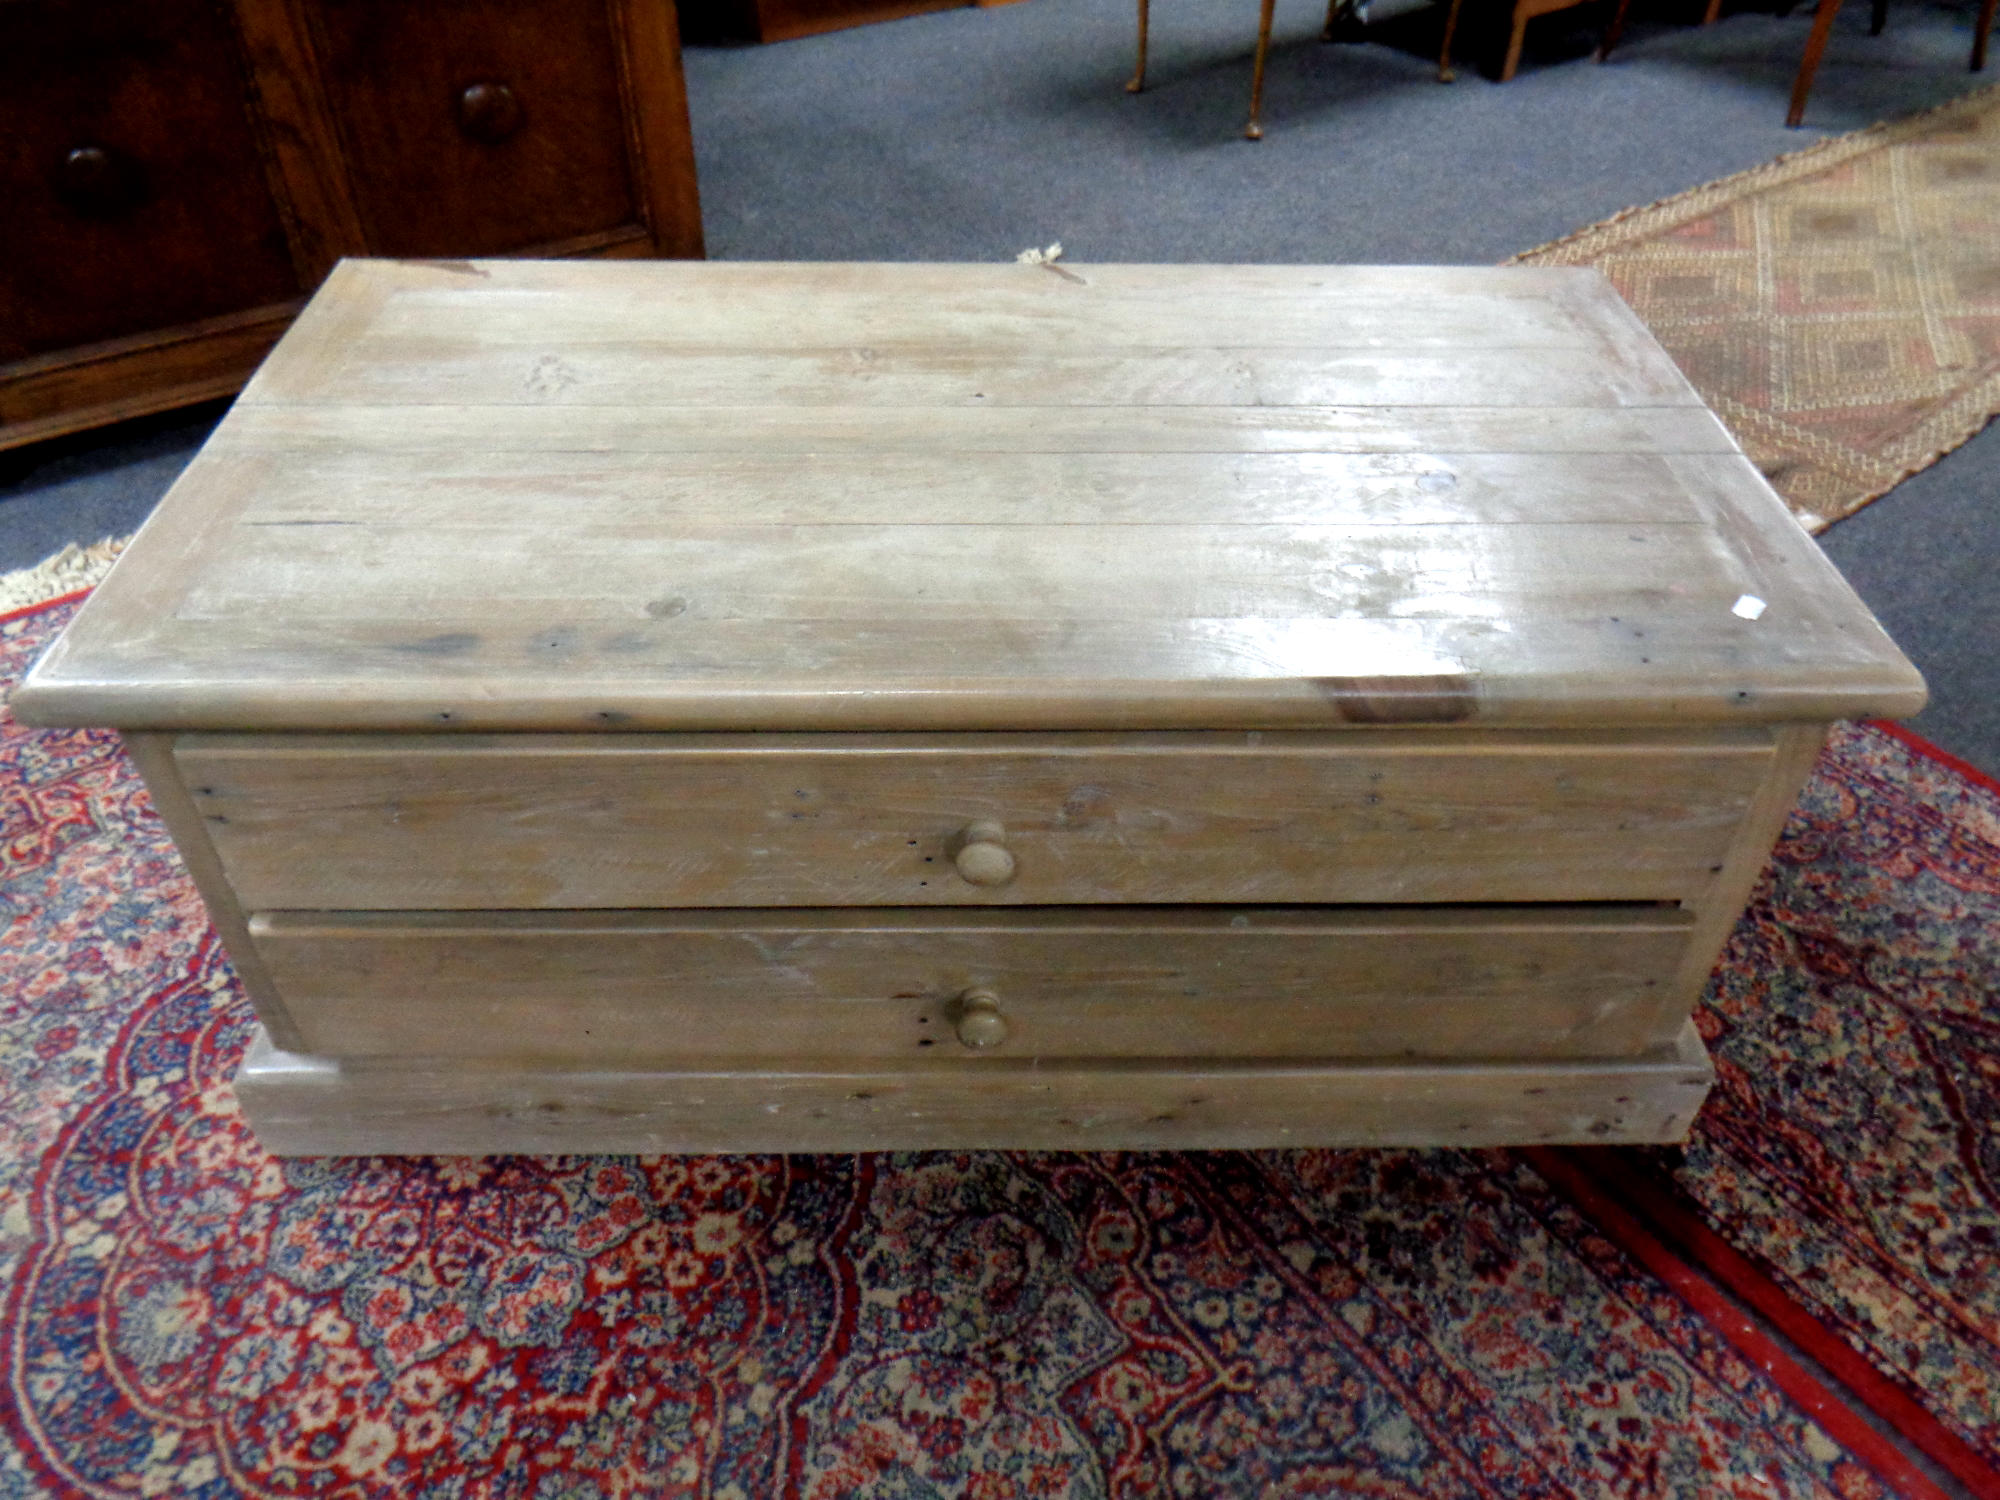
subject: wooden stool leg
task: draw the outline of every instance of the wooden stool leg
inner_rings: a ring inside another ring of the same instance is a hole
[[[1888,6],[1887,0],[1872,0],[1869,34],[1873,36],[1881,35],[1886,25]]]
[[[1631,0],[1617,0],[1617,5],[1601,38],[1596,58],[1599,63],[1606,62],[1622,36],[1631,5]]]
[[[1786,123],[1789,128],[1797,128],[1802,120],[1806,102],[1840,5],[1840,0],[1819,0],[1814,22],[1795,82]]]
[[[1513,14],[1512,25],[1508,47],[1501,68],[1498,81],[1504,83],[1513,78],[1517,70],[1524,43],[1525,31],[1528,18],[1524,5],[1517,3]]]
[[[1701,22],[1704,26],[1713,25],[1719,18],[1722,6],[1722,0],[1708,0]]]
[[[1253,68],[1253,81],[1249,120],[1245,131],[1246,139],[1261,140],[1263,133],[1260,117],[1264,77],[1274,10],[1274,0],[1262,0],[1259,32]]]
[[[1970,63],[1970,71],[1982,71],[1985,65],[1988,41],[1995,19],[1996,5],[2000,5],[2000,0],[1982,0],[1976,24],[1974,40]]]
[[[1442,83],[1452,83],[1455,79],[1455,73],[1451,66],[1450,59],[1451,46],[1460,15],[1462,0],[1450,0],[1438,61],[1438,80]]]
[[[1329,0],[1320,38],[1321,42],[1330,42],[1335,38],[1337,22],[1342,0]]]
[[[1143,90],[1147,56],[1149,9],[1149,0],[1138,0],[1137,51],[1135,73],[1125,86],[1128,92],[1137,93]]]

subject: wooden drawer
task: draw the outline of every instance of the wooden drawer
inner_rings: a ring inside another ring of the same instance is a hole
[[[255,945],[312,1051],[337,1056],[435,1056],[568,1064],[755,1065],[976,1062],[986,1058],[1604,1057],[1643,1051],[1688,938],[1689,918],[1669,907],[1514,910],[1040,909],[971,915],[915,909],[785,913],[263,913],[250,924]]]
[[[1772,757],[1766,733],[1627,739],[1385,731],[1334,735],[768,736],[183,736],[176,761],[245,909],[401,910],[1118,903],[1380,903],[1690,899],[1707,887]],[[997,825],[1014,869],[1004,884],[970,884],[953,858],[965,832],[981,821]]]
[[[310,7],[323,53],[326,86],[345,141],[356,197],[371,248],[390,255],[455,257],[516,251],[629,228],[644,240],[644,208],[629,163],[616,38],[606,0],[315,0]]]
[[[250,92],[222,6],[207,0],[14,0],[0,6],[0,349],[0,362],[218,317],[295,298],[301,289],[248,113]]]

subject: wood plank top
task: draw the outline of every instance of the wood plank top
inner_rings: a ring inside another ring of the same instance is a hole
[[[1753,723],[1916,711],[1923,683],[1605,280],[1585,269],[350,261],[337,269],[14,703],[24,721],[162,729],[584,730],[976,730]]]

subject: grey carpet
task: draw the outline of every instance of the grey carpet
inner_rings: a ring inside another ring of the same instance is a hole
[[[1459,83],[1444,88],[1432,81],[1438,11],[1384,24],[1363,45],[1319,44],[1320,5],[1291,0],[1279,12],[1260,144],[1241,140],[1256,12],[1252,0],[1157,0],[1148,92],[1127,96],[1133,29],[1131,0],[1031,0],[1004,8],[958,10],[768,47],[690,47],[687,65],[709,249],[716,258],[1000,259],[1059,238],[1072,260],[1491,263],[1617,211],[1759,163],[1829,134],[1938,103],[1983,81],[1966,71],[1971,6],[1899,3],[1882,38],[1866,36],[1867,5],[1850,0],[1800,132],[1783,129],[1784,102],[1810,18],[1743,11],[1705,29],[1643,11],[1609,67],[1587,60],[1599,14],[1592,6],[1534,22],[1521,75],[1500,87],[1479,72],[1497,53],[1500,5],[1469,0]],[[1991,431],[1824,537],[1826,547],[1933,683],[1933,703],[1914,727],[1975,764],[2000,768],[2000,592],[1986,583],[2000,574],[2000,435]],[[0,456],[0,569],[31,563],[64,543],[130,529],[147,512],[214,418],[204,411]]]

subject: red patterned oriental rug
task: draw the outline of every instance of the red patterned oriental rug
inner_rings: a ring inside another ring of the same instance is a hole
[[[1847,730],[1832,747],[1718,979],[1704,1020],[1725,1079],[1684,1162],[1601,1153],[918,1154],[787,1158],[272,1160],[245,1131],[228,1086],[250,1019],[194,893],[116,740],[97,732],[26,732],[0,716],[0,1382],[0,1495],[608,1500],[612,1497],[1425,1497],[1873,1497],[2000,1493],[1996,1454],[1995,948],[2000,796],[1879,729]],[[74,606],[63,601],[0,619],[0,681],[13,682]],[[1741,1303],[1784,1327],[1832,1376],[1797,1361]]]

